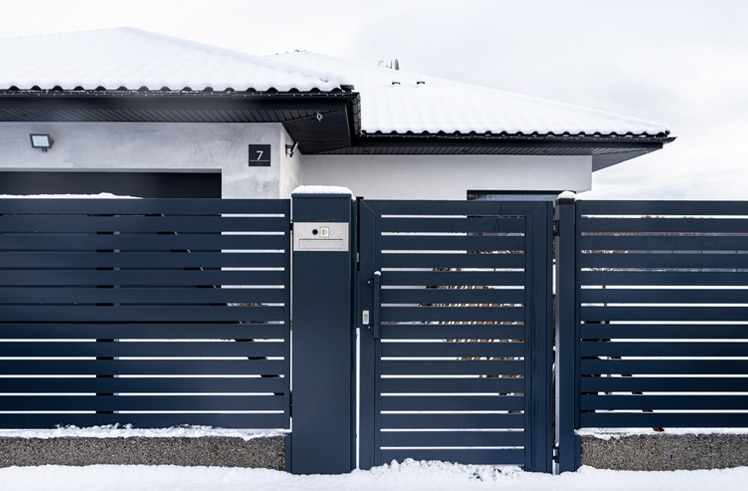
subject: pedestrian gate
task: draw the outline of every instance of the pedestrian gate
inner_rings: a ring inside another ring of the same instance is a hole
[[[480,464],[516,464],[535,471],[550,471],[552,404],[551,388],[552,342],[551,276],[552,204],[547,202],[432,202],[363,200],[359,209],[360,265],[358,291],[361,329],[360,360],[360,464],[363,468],[408,458]]]

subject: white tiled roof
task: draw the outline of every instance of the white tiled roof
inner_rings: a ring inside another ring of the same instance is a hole
[[[409,72],[345,61],[313,53],[300,51],[273,56],[296,66],[314,67],[335,73],[344,73],[353,80],[356,91],[361,93],[362,130],[367,133],[455,133],[545,135],[582,134],[663,136],[670,133],[668,125],[589,108],[475,86]]]
[[[294,89],[301,91],[321,90],[328,91],[339,87],[344,81],[333,79],[315,69],[288,66],[280,61],[210,46],[130,28],[111,29],[0,39],[0,90],[10,88],[29,89],[36,86],[46,90],[58,86],[64,89],[94,89],[101,87],[111,90],[122,88],[137,90],[143,87],[153,90],[165,88],[180,90],[188,87],[194,90],[202,90],[209,87],[217,91],[229,89],[244,91],[251,89],[262,91],[273,89],[284,92]]]
[[[37,87],[43,89],[121,89],[180,90],[187,88],[198,91],[208,88],[218,91],[229,89],[237,91],[332,91],[351,84],[360,95],[362,133],[373,134],[441,133],[508,135],[619,135],[666,136],[670,130],[663,124],[592,109],[484,88],[408,72],[350,62],[308,52],[296,52],[266,57],[260,57],[129,28],[114,29],[5,39],[0,39],[0,91],[14,87],[23,90]]]

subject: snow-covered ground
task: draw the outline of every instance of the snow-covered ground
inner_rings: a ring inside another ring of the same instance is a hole
[[[385,490],[431,491],[444,490],[480,490],[485,489],[539,491],[543,490],[666,491],[717,490],[722,491],[745,490],[748,482],[748,467],[720,470],[661,472],[634,472],[599,470],[585,466],[575,473],[566,473],[556,476],[523,472],[515,468],[498,469],[480,466],[469,466],[431,462],[406,461],[402,464],[393,464],[366,471],[355,471],[349,474],[333,476],[296,476],[277,471],[250,469],[163,466],[19,467],[0,469],[0,490],[15,491],[55,490],[59,491],[120,490],[206,491],[227,490],[349,490],[362,491]]]
[[[664,491],[717,490],[721,491],[746,490],[748,485],[748,467],[718,470],[651,472],[613,471],[582,467],[579,471],[555,476],[546,474],[530,473],[511,467],[472,466],[434,462],[407,461],[401,464],[394,463],[367,471],[354,471],[348,474],[333,476],[296,476],[283,472],[260,469],[159,466],[121,466],[103,465],[83,467],[49,466],[0,468],[0,491],[70,490],[81,491],[161,490],[165,491],[242,490],[353,490],[357,491],[390,490],[424,491],[489,489],[539,491],[544,490]],[[142,429],[115,425],[89,428],[65,427],[48,430],[1,430],[0,437],[43,438],[68,437],[90,437],[101,438],[142,436],[151,437],[186,437],[215,436],[238,437],[246,439],[276,435],[281,433],[199,427],[181,427],[157,429]],[[599,428],[581,433],[603,438],[613,438],[627,433],[620,431],[609,433]],[[704,433],[724,431],[734,433],[736,429],[704,429]],[[693,429],[677,433],[694,433]],[[641,429],[631,433],[641,434]]]

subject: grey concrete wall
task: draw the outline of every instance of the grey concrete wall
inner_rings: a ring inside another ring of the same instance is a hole
[[[657,471],[711,469],[748,466],[748,434],[674,434],[661,433],[627,436],[614,436],[608,439],[585,435],[581,437],[581,464],[602,469],[646,471]]]
[[[210,466],[260,468],[285,470],[285,436],[260,437],[247,440],[237,437],[131,437],[101,438],[78,437],[36,438],[0,437],[0,467],[55,465],[79,466],[104,464],[113,465],[155,465]]]

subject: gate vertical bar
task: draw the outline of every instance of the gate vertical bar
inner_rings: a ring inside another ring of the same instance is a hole
[[[373,330],[374,310],[380,307],[373,302],[374,274],[378,269],[376,251],[380,250],[380,216],[363,201],[359,201],[359,252],[360,258],[357,285],[356,285],[360,311],[356,323],[360,323],[359,392],[359,468],[368,469],[377,464],[379,448],[378,436],[379,420],[379,343],[372,335]],[[368,319],[363,319],[363,311],[369,312]]]
[[[529,273],[526,296],[530,304],[528,309],[529,321],[526,344],[526,358],[531,362],[527,372],[529,393],[527,400],[528,420],[526,424],[526,470],[536,472],[552,472],[552,406],[553,400],[552,379],[552,292],[550,287],[552,275],[552,256],[551,251],[553,207],[551,202],[541,202],[536,209],[527,215],[526,233],[528,260],[526,264]]]
[[[355,398],[351,388],[355,371],[353,366],[352,293],[352,262],[350,226],[352,218],[351,195],[346,193],[326,194],[305,194],[302,188],[293,194],[293,221],[294,225],[292,310],[293,314],[292,420],[293,430],[291,439],[290,470],[296,474],[332,474],[349,472],[355,465],[354,411]]]
[[[575,225],[576,219],[575,198],[559,198],[556,203],[555,220],[557,227],[555,304],[556,370],[556,411],[555,434],[558,451],[558,472],[576,471],[580,464],[580,444],[579,437],[575,435],[578,400],[576,360],[577,335],[576,308],[576,229]]]

